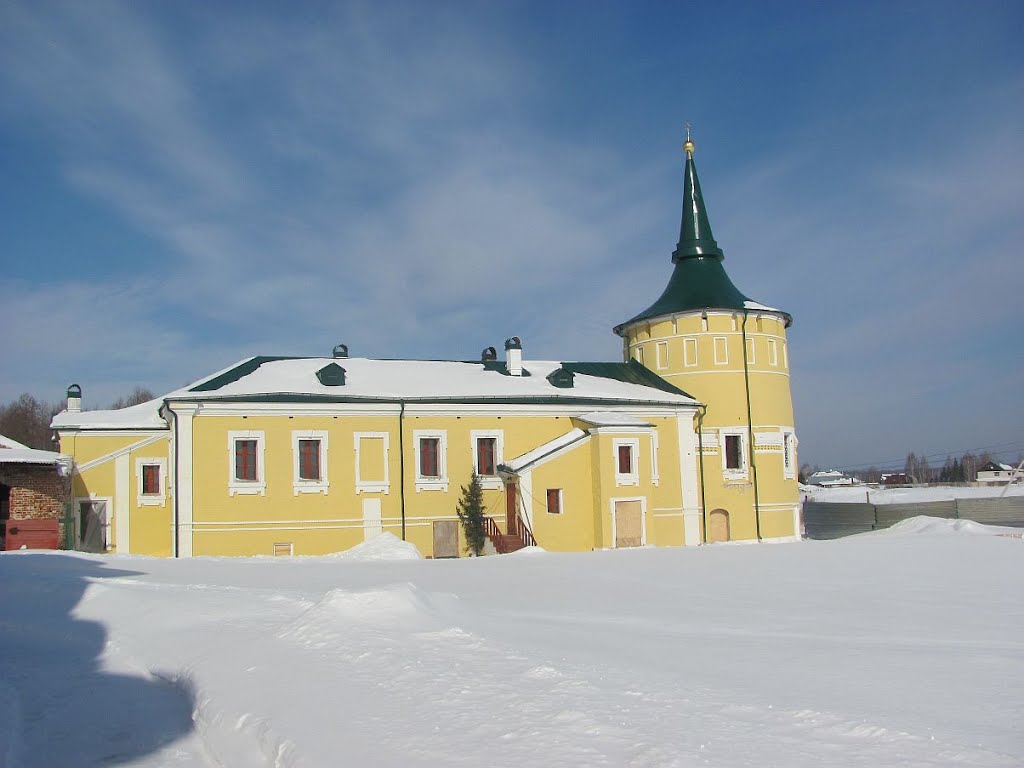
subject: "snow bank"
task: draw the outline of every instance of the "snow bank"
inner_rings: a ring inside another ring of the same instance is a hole
[[[899,522],[885,529],[858,534],[851,538],[876,536],[895,537],[925,535],[981,535],[985,536],[1004,535],[1022,536],[1024,529],[1004,526],[987,525],[964,519],[950,519],[927,516],[916,516]]]
[[[344,551],[328,556],[332,559],[339,559],[357,561],[392,561],[415,560],[423,559],[422,555],[414,544],[402,540],[390,532],[385,532]]]

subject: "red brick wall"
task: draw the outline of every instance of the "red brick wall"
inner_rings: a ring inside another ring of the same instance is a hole
[[[28,519],[56,519],[61,521],[60,539],[63,543],[65,534],[63,528],[64,504],[71,501],[70,478],[61,477],[55,466],[51,465],[0,463],[0,483],[10,487],[9,516],[11,520]]]

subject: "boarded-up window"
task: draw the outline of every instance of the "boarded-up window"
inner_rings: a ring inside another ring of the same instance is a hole
[[[321,477],[321,441],[316,439],[300,439],[298,443],[299,451],[299,480],[319,481]]]
[[[420,476],[433,478],[440,477],[439,452],[439,448],[440,442],[439,438],[429,437],[420,439]]]
[[[245,481],[258,481],[257,462],[257,440],[251,439],[241,439],[235,441],[235,479]]]
[[[142,470],[142,494],[147,495],[161,495],[160,481],[161,469],[160,465],[143,465]]]
[[[385,465],[386,457],[384,436],[379,437],[360,437],[359,444],[359,481],[364,482],[378,482],[382,483],[386,480]]]
[[[562,510],[562,489],[547,489],[547,512],[551,514],[561,514]]]
[[[479,475],[484,476],[492,476],[496,474],[496,438],[490,437],[481,437],[477,439],[477,470]]]

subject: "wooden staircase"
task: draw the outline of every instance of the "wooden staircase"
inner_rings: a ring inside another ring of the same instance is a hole
[[[521,524],[513,526],[509,533],[502,533],[494,519],[489,517],[484,517],[484,524],[485,532],[499,554],[505,554],[517,551],[527,546],[536,546],[536,541],[532,534],[526,526]]]

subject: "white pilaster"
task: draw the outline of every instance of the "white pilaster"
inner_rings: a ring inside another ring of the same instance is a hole
[[[701,541],[700,532],[700,522],[701,512],[699,504],[699,478],[696,435],[694,429],[692,411],[680,412],[677,417],[679,448],[679,462],[681,497],[684,520],[684,544],[688,546],[699,545]]]
[[[179,557],[191,557],[193,552],[193,420],[199,408],[197,404],[182,404],[174,404],[173,409],[176,421],[177,443],[175,450],[177,454],[176,469],[177,473],[175,490],[177,506],[177,553]]]
[[[114,464],[115,474],[115,492],[113,502],[113,518],[115,530],[115,543],[117,552],[121,554],[130,554],[130,511],[131,507],[130,492],[130,453],[125,453],[116,457]]]

